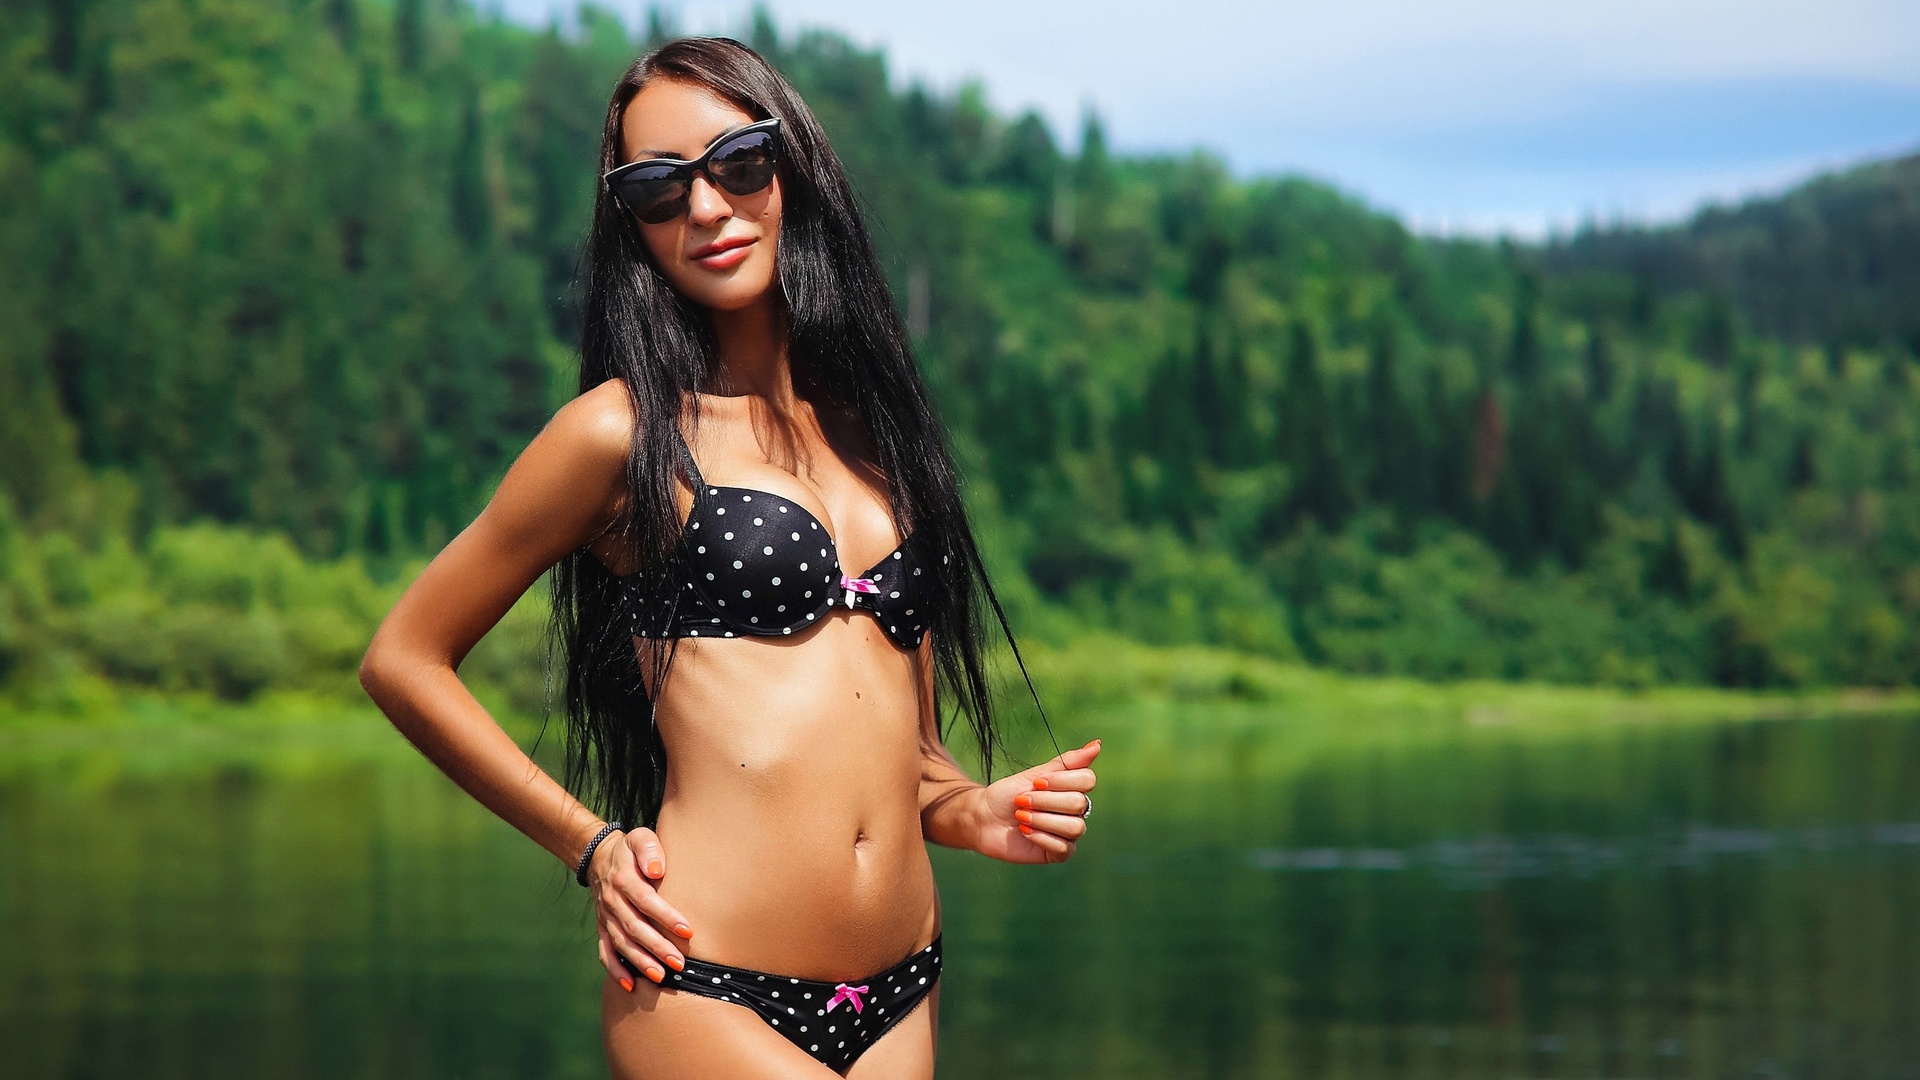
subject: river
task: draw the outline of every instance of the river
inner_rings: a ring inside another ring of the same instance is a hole
[[[1321,732],[1310,740],[1251,715],[1150,740],[1108,732],[1093,837],[1066,866],[1021,869],[938,851],[948,961],[941,1016],[941,1077],[1076,1076],[1099,1078],[1920,1077],[1920,718],[1893,716],[1533,729],[1524,724],[1347,739]],[[0,1076],[29,1078],[586,1078],[606,1075],[598,1043],[597,968],[582,896],[542,852],[468,801],[381,725],[363,720],[289,725],[108,723],[8,732],[0,740]]]

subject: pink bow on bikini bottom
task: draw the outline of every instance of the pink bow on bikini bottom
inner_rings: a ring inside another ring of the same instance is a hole
[[[859,995],[868,993],[869,987],[865,985],[854,987],[841,982],[835,986],[835,994],[826,1006],[826,1011],[830,1012],[843,1001],[850,1002],[856,1013],[863,1012],[863,1002]]]

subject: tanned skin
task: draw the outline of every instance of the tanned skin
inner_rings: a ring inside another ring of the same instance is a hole
[[[597,914],[606,1052],[619,1080],[829,1080],[833,1075],[746,1008],[657,986],[686,957],[831,982],[881,971],[934,940],[941,917],[926,842],[1022,864],[1064,861],[1084,834],[1098,740],[985,787],[968,778],[939,740],[932,705],[932,639],[910,654],[893,645],[871,616],[836,607],[809,629],[784,638],[685,638],[657,698],[657,726],[671,761],[657,828],[614,833],[596,849],[589,872]],[[610,532],[626,503],[624,467],[634,423],[624,386],[610,381],[565,405],[518,459],[481,515],[430,563],[380,626],[360,670],[364,687],[402,733],[463,789],[571,868],[603,821],[536,766],[474,699],[456,675],[461,659],[539,577],[569,552],[587,546],[617,574],[631,571]],[[844,566],[871,566],[898,545],[886,487],[857,419],[798,397],[790,374],[787,332],[774,297],[782,186],[736,197],[696,177],[687,215],[638,229],[670,284],[709,311],[718,346],[718,379],[700,399],[698,431],[685,431],[709,482],[762,489],[807,508],[830,530]],[[755,118],[700,85],[656,78],[625,112],[622,158],[695,158],[720,135]],[[933,1076],[938,990],[864,1054],[845,1075],[856,1080],[927,1078]],[[683,520],[693,500],[683,480],[675,496]],[[634,981],[617,955],[645,975]]]

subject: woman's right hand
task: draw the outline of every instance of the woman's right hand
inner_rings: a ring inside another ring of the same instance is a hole
[[[648,828],[637,828],[609,835],[595,851],[587,876],[596,902],[599,955],[603,965],[624,990],[633,991],[635,971],[658,985],[666,977],[664,965],[678,971],[684,967],[684,954],[679,944],[693,936],[687,920],[657,894],[657,883],[665,874],[664,851],[656,834]]]

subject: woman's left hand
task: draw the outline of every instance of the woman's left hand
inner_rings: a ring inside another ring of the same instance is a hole
[[[1096,778],[1091,766],[1101,749],[1097,739],[1078,749],[1067,751],[1051,761],[1008,776],[985,788],[979,852],[990,857],[1013,863],[1053,863],[1068,859],[1087,830],[1087,815]]]

